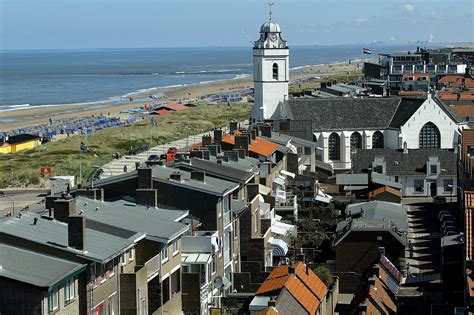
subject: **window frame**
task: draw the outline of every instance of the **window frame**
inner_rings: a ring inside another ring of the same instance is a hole
[[[425,183],[423,179],[414,179],[414,189],[415,193],[424,193],[425,189]],[[421,188],[422,189],[418,190],[417,186]],[[419,185],[420,181],[421,183],[421,185]],[[417,184],[418,181],[418,185]]]
[[[167,243],[160,253],[161,262],[162,264],[166,263],[169,259],[168,250],[168,246]]]
[[[134,261],[135,257],[134,247],[133,249],[132,247],[128,253],[127,251],[127,255],[128,261]]]
[[[329,135],[328,140],[328,159],[332,161],[340,161],[341,157],[341,145],[340,136],[336,133],[334,132]]]
[[[175,256],[179,253],[180,249],[179,239],[175,239],[174,241],[173,239],[173,256]]]
[[[372,136],[372,148],[384,148],[384,141],[385,141],[383,132],[382,132],[378,130],[374,132],[374,133]]]
[[[419,148],[441,148],[441,134],[438,127],[433,123],[430,121],[426,123],[425,123],[420,130],[419,135]]]
[[[55,288],[49,292],[48,297],[48,312],[53,312],[59,309],[59,292],[58,288]],[[54,295],[56,298],[56,304],[54,307]]]
[[[75,299],[76,298],[75,289],[75,279],[73,278],[69,279],[68,279],[63,287],[64,293],[64,299],[65,303],[67,303]],[[72,291],[72,296],[71,297],[71,293]],[[72,290],[71,289],[72,286]]]
[[[451,194],[454,190],[454,180],[451,178],[447,179],[443,179],[443,188],[445,192],[450,192]],[[448,186],[451,185],[451,187]]]
[[[277,80],[278,82],[279,78],[279,66],[277,62],[274,62],[272,66],[272,78],[273,80]]]

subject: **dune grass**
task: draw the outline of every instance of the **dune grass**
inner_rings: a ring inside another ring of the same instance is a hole
[[[241,121],[247,119],[251,114],[251,104],[234,104],[230,107],[223,105],[204,105],[168,115],[155,117],[158,126],[153,126],[148,119],[134,125],[120,128],[114,128],[98,131],[89,135],[78,135],[42,145],[34,149],[6,155],[0,155],[0,188],[15,187],[44,187],[47,183],[47,179],[40,175],[40,167],[52,167],[52,175],[75,175],[79,178],[80,160],[82,158],[82,173],[84,177],[91,173],[93,165],[104,165],[113,159],[113,155],[117,152],[123,154],[132,148],[144,146],[155,146],[183,138],[189,135],[205,132],[217,127],[227,126],[230,121]],[[81,154],[79,149],[81,140],[87,145],[91,152]]]

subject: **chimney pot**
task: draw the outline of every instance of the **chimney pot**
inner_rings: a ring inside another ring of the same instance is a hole
[[[67,222],[69,216],[77,214],[76,213],[76,202],[74,198],[72,199],[59,199],[54,202],[54,219],[55,219],[62,222]]]
[[[182,176],[181,172],[172,172],[174,173],[170,174],[170,179],[175,180],[181,182],[182,180]]]
[[[210,135],[204,135],[206,136],[202,136],[202,146],[212,145],[210,144],[212,144],[211,139],[212,139]]]
[[[223,133],[222,129],[215,129],[214,132],[214,143],[217,144],[221,144],[223,135]]]

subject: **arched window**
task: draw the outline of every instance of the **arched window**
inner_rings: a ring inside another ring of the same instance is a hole
[[[273,69],[273,78],[274,80],[278,80],[278,65],[279,64],[275,63],[273,65],[272,71]]]
[[[354,132],[351,136],[350,140],[351,148],[351,153],[355,151],[355,149],[359,149],[362,148],[362,137],[360,133],[358,132]]]
[[[440,134],[439,130],[436,125],[431,122],[429,122],[424,125],[420,131],[419,138],[419,148],[440,148],[441,143],[440,138]]]
[[[332,133],[329,137],[328,141],[329,151],[328,153],[330,161],[331,160],[340,160],[340,138],[338,134],[334,133]]]
[[[384,148],[384,137],[382,132],[378,131],[377,131],[373,134],[372,139],[372,148]]]

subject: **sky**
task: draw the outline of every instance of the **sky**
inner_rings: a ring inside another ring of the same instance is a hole
[[[261,24],[268,19],[268,6],[266,0],[0,0],[0,49],[63,49],[118,48],[180,47],[235,46],[245,47],[258,38]],[[474,42],[474,0],[274,0],[273,19],[281,25],[284,37],[292,46],[370,43],[374,41],[400,43],[431,40],[436,43]]]

